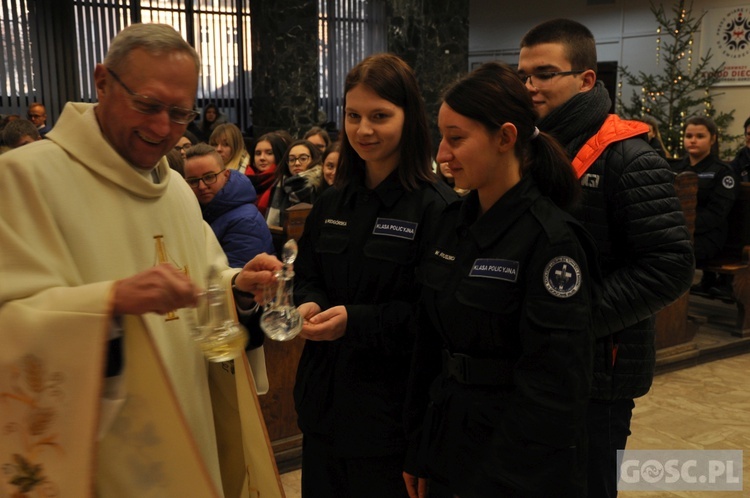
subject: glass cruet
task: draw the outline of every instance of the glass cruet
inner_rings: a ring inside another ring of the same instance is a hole
[[[264,310],[260,320],[260,327],[270,339],[278,341],[289,341],[298,335],[302,328],[303,320],[293,302],[293,295],[294,289],[293,282],[294,272],[291,265],[296,259],[298,248],[295,239],[289,239],[282,248],[282,257],[283,267],[275,274],[277,282],[272,299],[264,306]]]
[[[193,335],[207,359],[213,362],[224,362],[238,357],[247,344],[248,336],[246,329],[233,318],[229,312],[226,290],[222,288],[220,275],[216,267],[211,267],[207,281],[206,291],[199,297],[194,313],[195,318],[192,324]]]

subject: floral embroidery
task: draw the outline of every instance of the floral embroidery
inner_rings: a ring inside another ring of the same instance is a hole
[[[138,490],[137,494],[139,498],[164,496],[163,490],[169,488],[169,477],[166,466],[161,460],[160,454],[164,446],[164,441],[159,435],[157,426],[149,420],[151,411],[148,400],[140,396],[131,394],[115,422],[111,426],[110,433],[113,438],[112,444],[118,447],[122,458],[121,465],[126,467],[131,478],[130,485],[134,490]]]
[[[12,496],[20,498],[29,496],[33,490],[44,496],[57,496],[56,487],[44,474],[44,466],[38,462],[41,453],[50,447],[63,454],[63,449],[58,440],[58,434],[52,431],[58,411],[53,406],[63,398],[63,391],[61,387],[65,380],[63,374],[59,372],[48,373],[42,360],[37,356],[30,354],[24,357],[19,365],[11,369],[10,392],[0,392],[0,400],[4,405],[19,404],[25,408],[25,416],[22,421],[8,423],[2,428],[4,437],[15,433],[21,442],[24,454],[14,453],[11,461],[3,464],[2,469],[9,483],[17,488],[17,492]]]

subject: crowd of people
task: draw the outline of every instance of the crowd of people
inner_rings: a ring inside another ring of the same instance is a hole
[[[50,129],[46,122],[47,120],[46,109],[43,104],[36,102],[32,102],[29,106],[27,112],[28,119],[24,119],[20,116],[16,114],[5,116],[0,119],[0,153],[25,145],[34,141],[42,139]]]
[[[302,439],[302,497],[616,497],[618,451],[626,447],[635,400],[649,390],[655,369],[654,314],[690,289],[695,269],[716,256],[726,238],[727,220],[740,181],[747,181],[750,164],[750,119],[744,123],[746,146],[729,166],[718,158],[716,125],[707,117],[692,117],[685,122],[685,159],[669,163],[655,123],[623,120],[609,112],[612,101],[597,75],[596,42],[587,27],[573,20],[556,19],[534,26],[521,40],[518,67],[487,62],[452,84],[443,95],[436,124],[442,137],[434,150],[416,75],[404,60],[392,54],[370,55],[350,70],[345,81],[343,130],[335,142],[323,128],[313,127],[297,139],[281,129],[250,140],[212,103],[195,112],[199,57],[171,26],[139,23],[120,31],[94,75],[98,104],[68,103],[51,131],[42,104],[29,106],[29,119],[8,120],[1,135],[10,151],[0,156],[0,264],[0,372],[13,370],[39,377],[57,372],[68,402],[53,407],[54,397],[26,405],[15,377],[0,377],[0,394],[14,392],[22,408],[4,411],[0,421],[7,428],[30,410],[47,409],[61,424],[54,443],[70,453],[62,464],[56,454],[28,448],[47,426],[25,435],[5,430],[0,446],[46,474],[39,480],[70,496],[137,496],[155,489],[172,496],[241,496],[247,439],[223,433],[242,430],[243,416],[227,427],[217,404],[228,395],[217,379],[226,373],[239,394],[251,382],[234,367],[211,371],[192,338],[186,310],[197,304],[209,275],[218,273],[230,299],[227,312],[247,326],[259,346],[258,310],[283,263],[276,258],[270,227],[283,225],[286,208],[311,203],[295,262],[295,293],[305,341],[293,392]],[[673,186],[675,173],[694,170],[700,178],[694,245]],[[729,284],[704,272],[700,286],[709,289]],[[141,469],[159,463],[163,471],[144,477]],[[133,435],[148,428],[156,437],[146,441]]]

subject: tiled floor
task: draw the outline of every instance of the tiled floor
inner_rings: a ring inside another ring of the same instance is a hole
[[[650,392],[638,400],[631,427],[633,433],[628,444],[629,449],[740,449],[745,451],[743,463],[743,492],[619,492],[619,498],[737,498],[750,496],[750,353],[741,355],[658,375]],[[300,498],[299,486],[300,472],[295,471],[281,476],[287,498]]]
[[[750,496],[750,352],[740,355],[660,375],[655,378],[653,387],[647,395],[637,400],[631,427],[633,433],[628,442],[628,449],[736,449],[743,450],[743,491],[733,492],[620,492],[619,498],[729,498]]]
[[[300,498],[301,496],[300,484],[301,470],[296,470],[281,475],[282,484],[287,498]]]

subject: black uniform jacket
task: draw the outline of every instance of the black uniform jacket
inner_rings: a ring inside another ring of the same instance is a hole
[[[701,263],[718,255],[725,243],[728,231],[728,220],[730,212],[736,200],[739,189],[739,180],[733,169],[712,153],[692,167],[688,157],[674,167],[676,172],[687,171],[694,171],[698,176],[698,185],[694,239],[696,261]]]
[[[750,182],[750,147],[743,147],[737,154],[730,164],[741,182]]]
[[[424,249],[425,233],[434,229],[444,208],[458,196],[443,183],[423,183],[418,190],[406,191],[395,172],[373,190],[365,188],[363,178],[356,178],[342,190],[330,188],[315,202],[299,244],[299,255],[295,263],[296,281],[295,303],[315,302],[323,309],[345,304],[348,317],[346,334],[338,340],[321,342],[307,341],[299,365],[294,393],[299,425],[303,432],[312,432],[331,438],[339,457],[382,456],[404,451],[403,406],[415,333],[408,325],[413,318],[413,306],[420,294],[414,271]]]
[[[476,191],[449,207],[443,217],[443,226],[419,271],[423,282],[423,318],[417,340],[406,415],[410,444],[406,470],[442,481],[461,496],[576,496],[582,481],[584,420],[591,379],[593,340],[591,309],[599,280],[593,241],[578,222],[541,195],[529,174],[478,219],[478,199]],[[508,376],[498,375],[496,385],[462,383],[441,370],[441,349],[475,358],[491,358],[511,367]],[[426,419],[421,425],[427,404],[428,383],[433,379]]]

